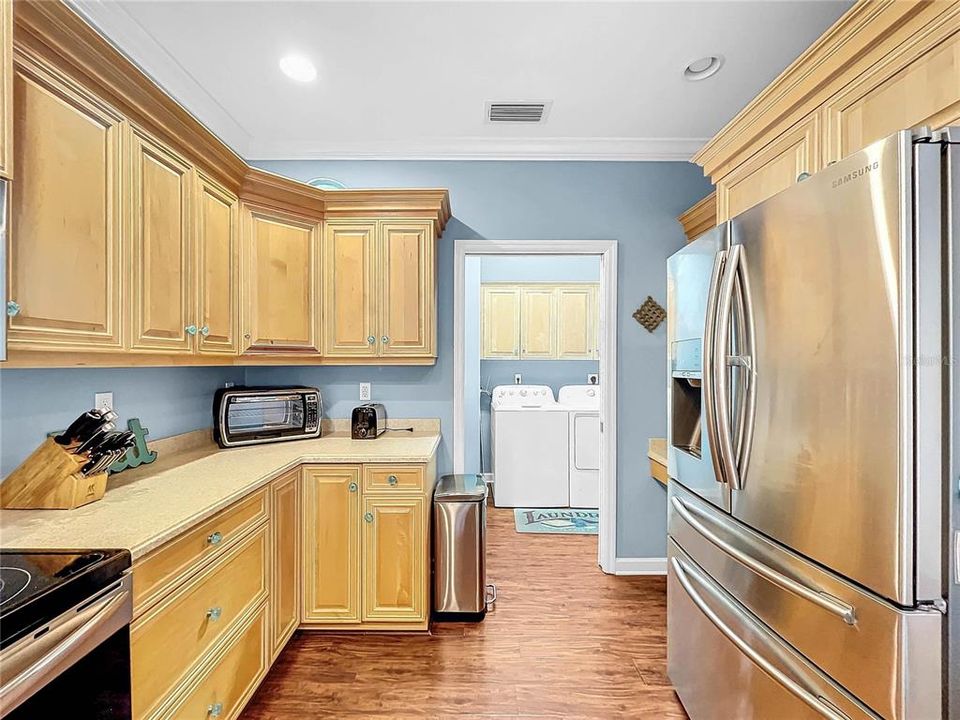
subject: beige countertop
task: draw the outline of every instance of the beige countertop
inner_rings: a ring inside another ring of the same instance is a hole
[[[135,560],[301,463],[426,463],[432,461],[440,441],[439,421],[417,421],[415,432],[388,433],[375,440],[352,440],[341,426],[322,438],[223,450],[212,443],[207,430],[149,444],[159,452],[157,461],[112,477],[104,499],[73,510],[0,510],[0,548],[129,548]]]
[[[667,465],[666,438],[649,438],[648,443],[648,458],[665,466]]]

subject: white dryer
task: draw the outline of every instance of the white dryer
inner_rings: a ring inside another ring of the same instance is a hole
[[[600,387],[596,385],[573,385],[560,387],[558,399],[560,405],[569,410],[569,498],[570,506],[576,508],[597,508],[599,503],[600,425],[599,417],[600,405]]]
[[[568,443],[569,415],[567,408],[557,404],[552,389],[547,386],[525,385],[508,385],[494,387],[491,404],[492,466],[494,481],[494,504],[498,507],[569,507],[569,447]]]

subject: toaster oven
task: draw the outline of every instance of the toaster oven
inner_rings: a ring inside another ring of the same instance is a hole
[[[226,448],[281,441],[315,438],[320,436],[320,422],[322,411],[321,393],[315,388],[301,387],[238,387],[219,389],[214,396],[213,414],[215,439],[220,447]]]

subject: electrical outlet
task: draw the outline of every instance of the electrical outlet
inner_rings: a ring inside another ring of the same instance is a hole
[[[94,405],[96,409],[107,410],[113,410],[113,392],[102,392],[100,393],[95,393]]]
[[[514,382],[517,386],[518,385],[522,384],[522,376],[519,372],[514,375]]]
[[[599,374],[592,373],[587,375],[587,384],[591,385],[595,385],[599,384]]]
[[[234,387],[235,383],[231,381],[225,381],[224,384],[224,388],[228,389]]]
[[[371,383],[367,382],[363,383],[360,383],[360,388],[359,399],[362,401],[370,401],[372,396]]]

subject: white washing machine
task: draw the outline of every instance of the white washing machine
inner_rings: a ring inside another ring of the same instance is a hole
[[[494,479],[494,504],[498,507],[569,507],[569,502],[569,414],[567,409],[557,403],[551,387],[532,385],[507,385],[494,387],[491,404],[492,468]]]
[[[569,501],[572,508],[597,508],[599,504],[600,424],[599,418],[600,404],[600,389],[598,385],[572,385],[559,388],[558,403],[569,410],[569,451],[568,455],[569,471]]]

